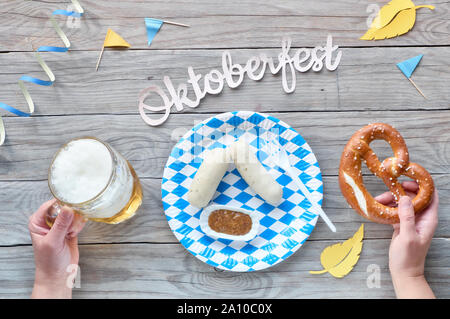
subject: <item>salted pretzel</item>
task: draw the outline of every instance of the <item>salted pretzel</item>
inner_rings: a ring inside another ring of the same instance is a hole
[[[364,186],[361,169],[363,159],[370,171],[382,180],[393,194],[395,201],[399,200],[400,196],[404,196],[405,192],[397,178],[403,175],[416,181],[419,185],[419,191],[412,201],[415,213],[420,212],[430,204],[434,190],[434,184],[431,175],[419,164],[409,162],[408,150],[404,140],[397,130],[387,124],[381,123],[375,123],[366,126],[358,130],[351,138],[344,149],[340,162],[339,173],[339,182],[342,193],[350,205],[362,216],[374,222],[386,224],[394,224],[399,222],[397,208],[383,205],[374,199]],[[389,143],[394,153],[393,157],[387,158],[381,163],[369,145],[374,139],[382,139]]]

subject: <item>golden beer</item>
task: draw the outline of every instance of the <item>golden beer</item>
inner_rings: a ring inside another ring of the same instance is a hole
[[[139,180],[132,166],[127,162],[129,166],[130,171],[133,177],[133,190],[130,198],[126,205],[125,205],[121,211],[112,217],[108,218],[90,218],[90,220],[112,224],[117,224],[130,218],[133,217],[136,212],[142,203],[142,188]]]
[[[108,144],[93,137],[81,137],[73,140],[64,145],[56,154],[49,169],[48,180],[50,190],[58,202],[48,214],[47,221],[49,225],[53,224],[61,205],[68,206],[78,213],[90,220],[112,224],[120,223],[134,216],[142,202],[142,190],[140,182],[131,164],[118,152]]]

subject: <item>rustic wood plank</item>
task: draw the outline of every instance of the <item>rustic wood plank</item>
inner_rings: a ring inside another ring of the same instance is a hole
[[[147,126],[138,115],[92,115],[70,116],[51,116],[27,118],[10,117],[4,119],[8,132],[7,140],[1,148],[0,159],[0,180],[47,180],[47,169],[54,154],[60,146],[72,138],[89,135],[94,136],[109,142],[129,159],[140,177],[162,178],[163,169],[172,148],[181,135],[199,121],[209,118],[213,114],[174,114],[163,126],[155,128]],[[409,148],[411,161],[420,163],[434,174],[447,174],[450,168],[449,153],[450,130],[448,126],[450,111],[404,112],[395,112],[385,111],[379,112],[372,111],[368,112],[316,112],[272,113],[276,117],[291,125],[308,141],[320,164],[323,175],[337,175],[341,153],[348,140],[357,129],[371,122],[388,122],[398,129],[405,139]],[[375,142],[374,147],[381,158],[393,153],[383,144]]]
[[[340,66],[333,73],[326,70],[319,72],[296,73],[297,87],[295,93],[287,94],[282,89],[281,76],[272,76],[268,70],[261,81],[256,82],[246,77],[238,89],[225,88],[219,96],[207,96],[196,109],[185,108],[185,112],[221,112],[225,110],[243,109],[270,112],[299,111],[402,110],[448,109],[450,73],[448,69],[450,58],[450,51],[446,48],[344,48]],[[187,67],[192,66],[197,74],[204,76],[212,69],[221,69],[221,58],[223,50],[139,51],[107,50],[103,57],[100,71],[94,72],[99,52],[41,53],[56,76],[56,82],[50,87],[26,84],[36,104],[36,115],[99,114],[138,114],[138,97],[141,90],[151,85],[159,85],[166,91],[162,77],[168,75],[176,86],[188,80]],[[0,68],[2,75],[0,79],[0,96],[2,102],[27,110],[26,104],[17,84],[20,75],[26,74],[44,79],[46,77],[31,52],[0,54]],[[427,97],[426,101],[405,78],[395,64],[420,53],[426,54],[412,77]],[[239,49],[230,51],[235,63],[245,64],[250,57],[263,53],[274,58],[280,53],[278,49],[261,49],[255,50]],[[149,104],[160,105],[161,101],[157,97],[147,99]],[[4,116],[15,116],[3,111]]]
[[[310,275],[308,271],[320,269],[320,252],[334,241],[309,242],[286,261],[266,270],[254,273],[241,273],[219,272],[195,258],[180,245],[172,244],[80,245],[81,288],[74,289],[74,298],[215,298],[219,297],[224,298],[391,298],[395,297],[388,269],[388,252],[389,240],[383,239],[365,240],[360,260],[351,273],[343,279],[335,279],[327,274],[318,276]],[[26,298],[30,295],[34,275],[33,254],[31,246],[5,247],[0,249],[0,298]],[[448,269],[450,241],[446,239],[433,239],[426,263],[426,277],[438,298],[450,298]],[[367,288],[367,279],[371,272],[367,272],[368,265],[377,265],[380,270],[380,288]]]
[[[299,46],[316,46],[330,32],[341,45],[350,46],[450,45],[449,24],[450,3],[445,0],[432,1],[437,10],[420,9],[417,13],[417,21],[412,31],[402,37],[381,41],[363,41],[359,39],[368,28],[367,24],[369,3],[365,1],[353,0],[318,3],[305,0],[291,0],[278,3],[269,2],[265,3],[255,0],[218,2],[203,0],[145,2],[110,0],[85,0],[81,2],[86,12],[80,23],[80,28],[71,28],[65,17],[60,18],[62,26],[73,44],[73,48],[79,50],[99,50],[108,27],[113,28],[132,44],[133,48],[148,49],[143,17],[151,17],[174,20],[191,25],[190,29],[171,26],[163,26],[162,33],[154,39],[151,49],[208,48],[242,47],[246,48],[267,47],[277,47],[282,36],[289,35]],[[66,9],[70,2],[52,1],[31,1],[11,0],[2,5],[1,12],[3,22],[0,31],[0,51],[30,51],[29,37],[38,45],[59,45],[60,41],[47,18],[54,9]],[[388,1],[376,1],[381,8]]]
[[[138,214],[132,219],[119,225],[110,225],[99,223],[89,222],[81,234],[79,240],[81,244],[94,243],[98,244],[107,243],[174,243],[178,242],[169,227],[163,211],[160,192],[161,179],[142,179],[144,194],[143,205]],[[46,181],[26,181],[24,182],[0,182],[0,213],[1,217],[0,222],[0,246],[6,246],[31,244],[28,232],[28,217],[45,201],[51,198]],[[327,227],[320,218],[318,223],[309,240],[343,240],[351,237],[361,224],[365,222],[365,238],[377,239],[382,238],[388,239],[392,237],[392,226],[377,224],[369,222],[355,213],[347,204],[340,192],[336,176],[329,176],[324,178],[325,197],[324,202],[324,209],[337,227],[337,233],[331,233]],[[450,232],[450,216],[446,212],[450,211],[450,174],[433,176],[440,195],[440,206],[439,225],[435,233],[436,238],[447,237]],[[375,195],[386,191],[382,184],[371,176],[365,178],[367,188]]]
[[[45,172],[54,153],[65,141],[80,135],[93,135],[108,141],[128,158],[141,177],[145,195],[143,207],[137,217],[117,226],[89,223],[80,236],[81,250],[82,288],[73,292],[76,298],[108,297],[205,298],[220,296],[226,298],[337,298],[394,298],[388,270],[387,252],[392,231],[390,226],[366,222],[366,239],[360,261],[350,275],[341,281],[327,276],[312,276],[306,271],[319,268],[319,254],[324,247],[351,236],[364,220],[350,209],[341,195],[337,183],[337,168],[342,149],[353,132],[369,122],[382,121],[395,125],[407,140],[412,160],[424,165],[432,174],[440,193],[439,225],[427,260],[427,277],[438,297],[450,298],[448,270],[449,252],[449,184],[450,97],[448,68],[450,37],[450,1],[435,0],[436,11],[419,10],[415,28],[405,36],[384,41],[370,42],[357,40],[366,31],[367,1],[351,0],[320,3],[303,0],[288,0],[274,3],[255,0],[232,0],[221,3],[205,0],[186,0],[151,2],[127,0],[80,0],[87,13],[77,28],[69,28],[65,18],[57,18],[72,42],[72,51],[67,54],[43,53],[44,57],[56,75],[57,81],[51,88],[28,85],[37,106],[35,118],[27,119],[6,115],[7,140],[0,153],[0,298],[28,297],[31,291],[34,270],[32,250],[27,228],[28,216],[44,201],[50,199]],[[321,221],[303,248],[285,262],[269,270],[250,274],[218,272],[190,255],[177,241],[168,227],[161,205],[160,186],[164,164],[179,136],[196,122],[219,112],[239,109],[271,112],[297,129],[310,144],[319,160],[324,177],[326,199],[324,207],[339,229],[333,235]],[[240,89],[227,89],[218,97],[207,97],[197,109],[190,109],[184,114],[176,114],[160,128],[148,128],[137,115],[137,97],[140,90],[152,84],[162,85],[162,76],[169,75],[175,84],[187,81],[186,67],[190,65],[202,75],[220,66],[221,52],[228,47],[236,63],[245,63],[249,57],[262,52],[276,58],[282,36],[291,36],[295,47],[322,45],[328,33],[332,34],[336,44],[343,46],[344,57],[337,72],[297,74],[297,92],[290,95],[282,93],[281,79],[268,74],[259,83],[246,79]],[[0,8],[0,41],[1,101],[16,106],[25,105],[16,82],[21,74],[44,77],[30,51],[40,45],[62,45],[47,18],[53,9],[66,9],[70,2],[57,0],[41,1],[10,0]],[[94,71],[95,63],[107,27],[113,28],[133,45],[131,51],[106,51],[99,73]],[[429,100],[424,100],[396,68],[395,63],[423,52],[425,56],[413,79],[424,91]],[[190,24],[188,29],[165,25],[149,49],[142,17],[164,18]],[[367,265],[378,264],[381,269],[381,289],[367,289]],[[374,195],[385,188],[373,176],[366,176],[366,184]],[[376,153],[390,154],[386,146],[376,143]],[[380,7],[388,1],[377,0]]]

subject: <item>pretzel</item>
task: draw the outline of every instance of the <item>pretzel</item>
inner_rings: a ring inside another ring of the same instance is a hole
[[[386,224],[395,224],[399,222],[397,207],[386,206],[376,201],[364,186],[360,163],[364,160],[369,170],[383,181],[392,193],[397,203],[400,197],[406,194],[398,179],[402,174],[416,181],[419,185],[419,191],[412,201],[415,213],[419,213],[430,204],[434,190],[434,184],[431,175],[419,164],[409,162],[408,150],[404,140],[397,130],[387,124],[382,123],[368,124],[356,132],[351,138],[345,147],[341,158],[339,170],[339,182],[342,193],[351,207],[364,217],[374,222]],[[369,145],[374,139],[382,139],[389,143],[394,153],[393,157],[387,158],[381,163]]]

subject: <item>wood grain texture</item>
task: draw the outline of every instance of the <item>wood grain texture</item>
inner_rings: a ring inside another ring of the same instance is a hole
[[[179,244],[163,244],[80,245],[81,288],[74,290],[74,298],[215,298],[219,297],[224,298],[391,298],[395,297],[388,269],[388,253],[389,240],[383,239],[365,240],[360,259],[351,273],[343,279],[335,279],[328,274],[320,275],[310,275],[308,271],[320,269],[320,252],[335,241],[307,241],[305,246],[284,262],[266,270],[252,273],[217,272],[211,267],[196,259]],[[30,295],[34,273],[32,247],[5,247],[0,250],[0,298],[26,298]],[[449,257],[446,253],[450,247],[449,239],[434,239],[431,245],[426,265],[426,277],[436,295],[441,298],[450,298],[448,269]],[[371,272],[366,272],[370,264],[380,269],[380,288],[367,288],[367,279]]]
[[[449,109],[450,91],[447,86],[450,81],[450,50],[446,48],[344,48],[340,65],[335,72],[324,70],[318,72],[296,73],[297,84],[295,93],[287,94],[282,90],[281,75],[274,76],[267,71],[264,78],[257,82],[245,77],[242,85],[232,90],[226,84],[222,94],[215,96],[207,95],[196,109],[185,108],[184,112],[219,112],[238,109],[255,110],[265,112],[379,110],[408,110]],[[204,76],[213,69],[221,70],[221,58],[223,50],[175,50],[139,51],[106,50],[99,71],[94,71],[99,52],[74,51],[69,53],[42,53],[43,57],[55,74],[56,82],[50,87],[26,84],[36,104],[35,116],[78,114],[137,114],[139,92],[150,85],[159,85],[167,92],[163,82],[163,76],[169,76],[175,86],[188,80],[187,66],[192,66],[197,74]],[[13,52],[0,54],[0,67],[2,71],[0,90],[1,102],[27,110],[27,106],[17,84],[18,77],[23,74],[45,79],[45,75],[31,52]],[[418,54],[426,54],[412,77],[428,98],[423,98],[407,80],[395,64]],[[230,51],[234,63],[245,64],[250,57],[263,53],[276,59],[281,49],[237,49]],[[161,105],[160,99],[156,97],[147,99],[148,104]],[[325,38],[316,44],[324,45]],[[4,116],[15,116],[3,111]]]
[[[162,126],[154,128],[147,126],[138,115],[91,115],[69,116],[50,116],[27,118],[10,117],[4,119],[8,134],[5,144],[1,147],[0,160],[0,180],[46,180],[48,167],[55,152],[70,139],[81,136],[95,136],[110,143],[130,161],[140,177],[162,178],[163,169],[172,148],[182,135],[199,121],[210,117],[214,114],[173,114],[169,120]],[[411,161],[421,164],[432,174],[447,174],[450,169],[450,130],[448,126],[450,111],[441,111],[413,112],[370,111],[366,112],[306,112],[270,113],[274,116],[286,122],[298,131],[310,145],[318,160],[324,175],[337,175],[340,156],[345,145],[354,132],[368,123],[381,122],[389,123],[398,129],[406,141],[409,151]],[[373,143],[380,157],[387,156],[392,153],[386,144]]]
[[[142,1],[128,0],[79,0],[86,11],[77,28],[70,28],[71,19],[57,18],[73,44],[70,53],[42,53],[43,57],[55,74],[57,79],[52,87],[27,85],[36,103],[36,112],[32,118],[19,118],[2,111],[8,135],[0,153],[0,298],[29,298],[34,274],[33,253],[27,228],[28,218],[39,205],[51,197],[47,184],[47,169],[53,155],[62,144],[75,137],[92,135],[109,142],[131,162],[141,179],[144,191],[143,206],[136,217],[120,225],[89,223],[80,235],[81,267],[81,288],[74,291],[74,298],[288,298],[395,298],[388,269],[388,248],[392,232],[391,226],[367,222],[348,207],[338,188],[337,175],[341,152],[350,136],[361,126],[378,121],[393,124],[401,133],[408,144],[411,160],[427,168],[434,178],[440,194],[439,224],[427,258],[426,276],[438,298],[450,298],[449,280],[450,140],[450,92],[448,85],[450,78],[450,1],[433,0],[436,10],[418,9],[416,24],[411,32],[398,38],[381,41],[362,41],[358,38],[367,31],[368,4],[385,5],[387,0],[308,1],[304,0],[267,1],[247,0],[214,1],[208,0]],[[285,262],[261,272],[243,274],[217,271],[195,258],[181,246],[169,228],[161,205],[160,188],[164,166],[172,148],[181,136],[196,123],[218,113],[243,109],[270,113],[291,125],[308,141],[319,161],[324,179],[324,208],[336,225],[339,232],[331,233],[321,220],[304,246]],[[262,81],[255,82],[246,78],[238,89],[226,88],[219,96],[207,96],[198,108],[175,114],[161,127],[151,128],[142,121],[137,110],[138,92],[150,85],[162,85],[162,76],[169,75],[175,85],[186,82],[188,65],[204,76],[212,69],[220,68],[222,50],[229,49],[235,63],[244,63],[252,56],[264,53],[274,58],[279,54],[282,36],[290,36],[296,48],[323,45],[329,33],[343,52],[341,64],[335,72],[297,73],[297,91],[291,95],[283,92],[280,78],[267,73]],[[41,45],[62,45],[48,19],[54,9],[68,9],[70,1],[53,0],[39,1],[7,0],[0,4],[0,101],[24,109],[25,102],[16,83],[22,74],[45,78],[31,51]],[[365,240],[360,261],[346,278],[338,280],[328,275],[312,276],[307,271],[320,269],[320,253],[325,247],[350,237],[365,222]],[[106,50],[99,72],[95,72],[95,65],[107,28],[113,28],[133,46],[130,50]],[[429,98],[424,101],[394,64],[421,53],[425,55],[412,78]],[[190,24],[190,29],[165,25],[148,48],[143,17],[167,19]],[[367,289],[368,265],[380,266],[382,284],[379,289]],[[364,170],[367,187],[373,195],[386,190],[380,181]],[[388,156],[392,153],[383,143],[374,143],[374,149],[379,156]]]
[[[82,244],[125,243],[177,243],[178,241],[169,228],[163,209],[160,195],[161,179],[142,179],[144,197],[143,204],[138,213],[133,219],[118,225],[110,225],[99,223],[89,222],[80,235],[79,240]],[[44,202],[51,198],[46,181],[0,182],[0,201],[2,205],[0,209],[0,234],[0,246],[26,245],[31,243],[27,228],[28,224],[28,217]],[[375,224],[366,220],[357,214],[350,208],[341,194],[336,176],[326,176],[324,180],[325,199],[323,208],[336,226],[338,231],[334,233],[330,232],[328,228],[320,218],[309,240],[344,240],[351,237],[361,224],[365,222],[365,238],[372,239],[388,239],[392,237],[392,227],[388,225]],[[435,238],[448,237],[449,232],[450,217],[446,212],[450,211],[450,174],[434,176],[434,180],[439,191],[440,210],[439,225],[435,233]],[[365,182],[368,190],[375,195],[382,193],[386,189],[375,177],[367,176]]]
[[[171,20],[192,25],[189,29],[164,25],[159,36],[152,41],[151,49],[214,48],[240,48],[277,47],[282,36],[290,35],[298,46],[314,46],[323,41],[328,33],[332,34],[340,45],[351,46],[450,45],[449,22],[450,3],[445,0],[432,1],[437,10],[432,11],[425,9],[418,10],[416,24],[411,32],[398,38],[381,41],[363,41],[358,39],[368,30],[369,4],[375,3],[382,7],[387,1],[365,1],[355,0],[326,2],[326,7],[307,0],[294,0],[275,2],[263,2],[256,0],[219,2],[207,0],[169,1],[157,1],[85,0],[80,2],[87,12],[80,22],[80,28],[71,28],[65,16],[58,19],[76,50],[100,50],[107,28],[111,28],[119,32],[134,48],[148,49],[143,17],[151,17]],[[48,21],[48,17],[54,9],[66,9],[70,1],[32,1],[10,0],[1,6],[0,13],[5,21],[0,28],[0,51],[30,51],[30,40],[38,45],[60,45],[60,40]]]

